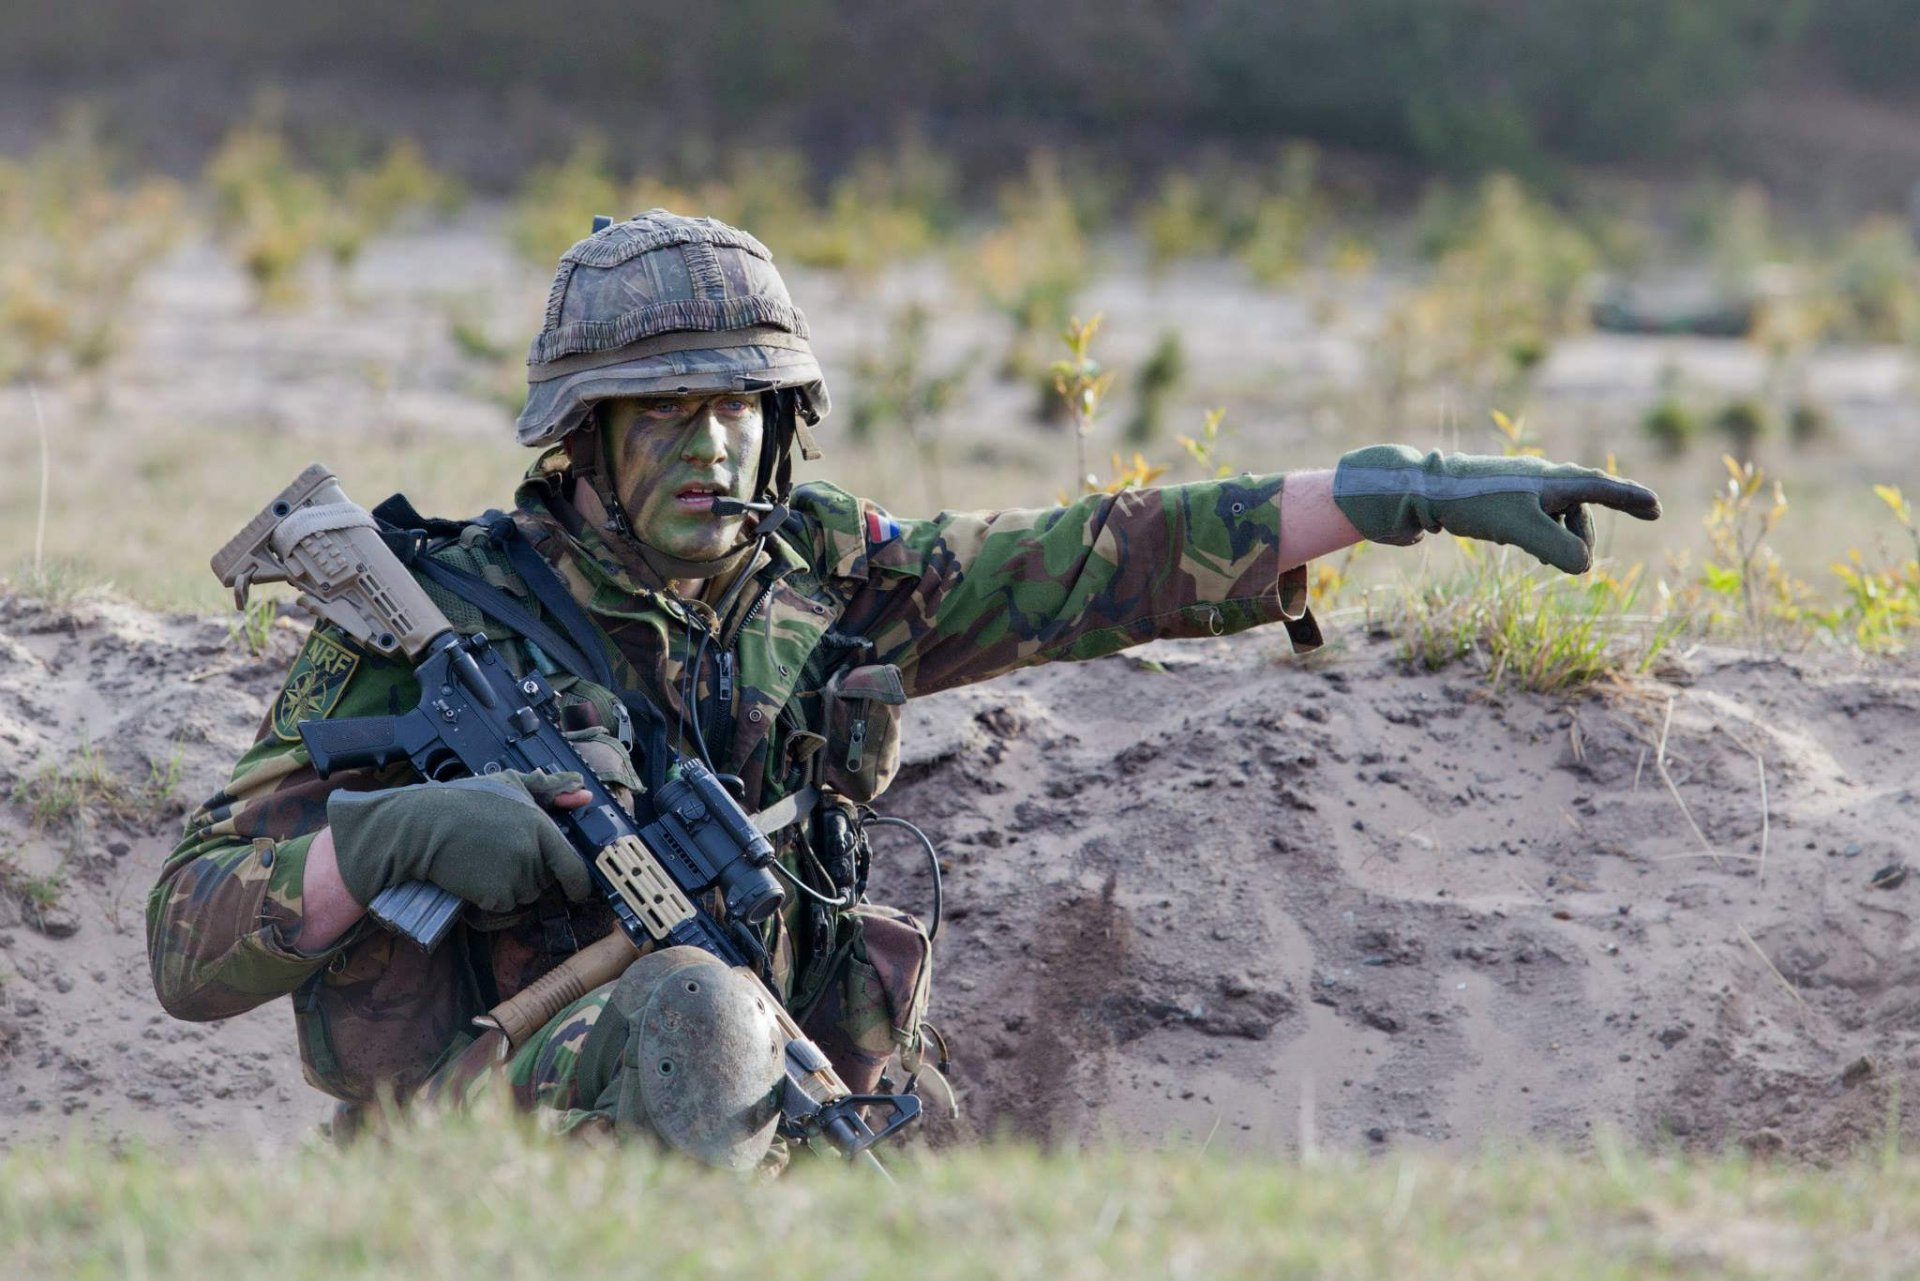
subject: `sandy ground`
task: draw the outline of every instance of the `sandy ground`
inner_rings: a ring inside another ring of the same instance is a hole
[[[1919,739],[1920,675],[1910,665],[1857,668],[1826,658],[1695,651],[1646,681],[1569,700],[1493,691],[1469,672],[1405,673],[1387,643],[1349,635],[1343,652],[1306,662],[1286,658],[1283,637],[1255,634],[1037,670],[912,704],[905,772],[887,807],[934,832],[949,868],[933,1018],[952,1038],[964,1121],[934,1128],[946,1139],[1007,1130],[1063,1141],[1209,1142],[1249,1149],[1473,1146],[1521,1136],[1582,1145],[1596,1132],[1826,1159],[1883,1135],[1894,1090],[1915,1098],[1920,1055],[1918,878],[1898,873],[1920,821],[1900,760]],[[67,892],[51,914],[0,905],[0,1142],[84,1131],[272,1146],[298,1141],[328,1108],[301,1080],[284,1002],[220,1024],[183,1025],[158,1012],[146,975],[140,907],[184,806],[215,786],[250,735],[299,637],[288,623],[258,659],[230,642],[224,621],[94,599],[61,606],[0,597],[0,794],[91,742],[114,774],[138,782],[178,758],[179,786],[137,820],[34,826],[19,799],[0,804],[0,847],[30,874],[65,869]],[[905,842],[886,845],[877,887],[908,907],[926,903],[926,874]]]

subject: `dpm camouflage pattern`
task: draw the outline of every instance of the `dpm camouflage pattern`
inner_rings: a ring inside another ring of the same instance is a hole
[[[1285,619],[1297,649],[1317,644],[1302,569],[1280,574],[1280,476],[1249,477],[1088,497],[1061,508],[964,513],[904,522],[827,484],[802,485],[792,497],[794,517],[757,555],[726,619],[670,591],[581,513],[597,507],[556,449],[541,457],[518,492],[515,520],[597,622],[618,681],[647,692],[679,728],[681,750],[693,751],[696,719],[715,765],[746,780],[748,808],[764,807],[813,780],[826,739],[821,692],[836,671],[855,664],[896,664],[909,696],[983,680],[1039,662],[1092,658],[1156,638],[1217,635]],[[195,812],[147,901],[150,963],[160,1002],[178,1018],[219,1019],[291,993],[308,1080],[339,1099],[366,1102],[384,1088],[403,1097],[460,1047],[470,1020],[613,927],[603,904],[567,905],[556,892],[510,915],[470,913],[431,957],[362,922],[317,954],[296,951],[306,851],[334,788],[377,788],[417,781],[405,766],[316,778],[302,744],[278,736],[272,708],[230,783]],[[774,923],[771,946],[780,993],[799,1012],[823,1003],[850,946],[839,925],[817,938],[796,913]],[[486,630],[516,670],[540,666],[563,696],[611,725],[613,694],[562,672],[497,621],[423,580],[459,631]],[[341,688],[327,691],[331,716],[385,715],[414,705],[418,689],[405,665],[362,652]],[[431,552],[437,560],[486,579],[537,606],[477,525]],[[848,1012],[848,1042],[877,1044],[873,1008]],[[797,829],[787,830],[779,849],[791,861]]]

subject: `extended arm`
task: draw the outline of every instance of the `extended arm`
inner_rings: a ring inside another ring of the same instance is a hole
[[[1281,509],[1280,538],[1280,559],[1283,572],[1363,541],[1362,535],[1334,502],[1334,470],[1317,470],[1287,474],[1285,491],[1286,500]]]

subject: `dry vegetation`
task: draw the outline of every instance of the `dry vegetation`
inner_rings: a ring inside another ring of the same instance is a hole
[[[1920,269],[1903,227],[1884,218],[1820,235],[1779,225],[1759,191],[1703,188],[1675,196],[1574,188],[1552,203],[1503,175],[1462,190],[1437,185],[1410,219],[1380,215],[1364,194],[1321,182],[1313,148],[1293,143],[1264,168],[1209,155],[1128,203],[1115,176],[1080,158],[1039,154],[989,203],[965,201],[953,165],[911,136],[823,179],[795,151],[738,152],[672,172],[618,173],[595,142],[530,175],[504,220],[524,291],[424,291],[464,398],[486,416],[517,409],[519,333],[543,268],[595,213],[663,205],[706,211],[754,229],[858,327],[880,336],[853,349],[841,396],[861,458],[839,468],[908,506],[968,500],[946,483],[956,452],[992,501],[1033,501],[1181,476],[1161,439],[1170,418],[1201,475],[1274,465],[1264,414],[1331,455],[1350,441],[1392,435],[1473,449],[1550,450],[1652,477],[1670,492],[1671,522],[1575,584],[1472,549],[1384,584],[1374,556],[1320,571],[1324,602],[1400,633],[1409,655],[1432,666],[1471,659],[1493,676],[1551,689],[1650,664],[1674,641],[1740,634],[1772,646],[1831,641],[1877,651],[1904,645],[1920,590],[1903,468],[1821,397],[1816,367],[1824,352],[1893,351],[1909,381],[1879,413],[1910,410],[1920,322]],[[404,142],[315,164],[301,157],[264,108],[219,147],[195,192],[130,173],[77,117],[56,141],[0,172],[0,352],[12,385],[29,388],[42,438],[91,435],[91,448],[48,440],[50,499],[37,492],[31,437],[16,429],[5,530],[35,529],[31,557],[13,554],[11,568],[58,592],[107,575],[142,600],[207,602],[195,565],[232,520],[226,504],[180,501],[232,489],[233,445],[197,422],[127,410],[113,375],[147,305],[141,288],[180,239],[209,236],[244,279],[261,327],[283,324],[270,311],[369,319],[382,301],[352,287],[369,245],[458,209],[459,189]],[[1097,303],[1144,266],[1149,296],[1230,262],[1241,295],[1270,293],[1353,352],[1347,372],[1288,384],[1199,386],[1177,327],[1165,324],[1131,362],[1107,361]],[[1735,317],[1721,348],[1740,356],[1749,381],[1692,380],[1682,343],[1662,357],[1658,395],[1641,411],[1610,403],[1581,421],[1580,405],[1540,389],[1557,352],[1578,351],[1593,315],[1620,304],[1621,281],[1693,270],[1710,286],[1702,305]],[[390,477],[452,510],[500,501],[512,451],[457,436],[347,424],[326,434],[258,431],[244,443],[247,476],[278,477],[317,452],[351,475]],[[362,360],[357,377],[374,400],[392,403],[409,368],[405,351]],[[1032,408],[952,444],[954,419],[1025,400]],[[1820,500],[1809,540],[1786,502],[1804,475]],[[1135,411],[1119,434],[1101,418],[1124,372]],[[1703,464],[1728,454],[1723,489],[1704,484]],[[75,513],[111,508],[114,518],[74,534]],[[114,504],[130,477],[148,502]],[[44,395],[61,406],[52,428],[38,409]],[[55,555],[43,550],[50,501]],[[1217,394],[1234,408],[1195,411]]]

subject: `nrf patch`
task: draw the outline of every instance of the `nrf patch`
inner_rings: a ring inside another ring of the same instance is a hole
[[[273,708],[272,725],[274,735],[284,741],[299,741],[298,725],[304,720],[325,718],[339,702],[347,682],[357,666],[360,655],[317,629],[309,635]]]

